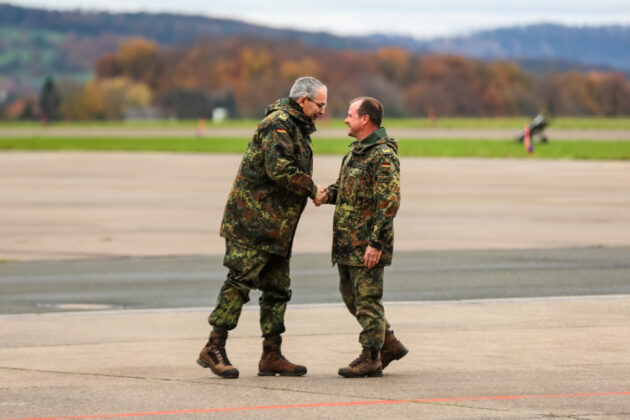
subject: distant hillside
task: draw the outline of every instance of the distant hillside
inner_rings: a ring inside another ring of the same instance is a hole
[[[478,32],[469,36],[438,39],[420,43],[419,48],[440,52],[454,53],[482,59],[522,59],[573,62],[620,69],[630,71],[630,26],[572,27],[550,24],[540,24],[527,26],[507,28]]]
[[[18,91],[39,86],[45,77],[52,75],[60,75],[83,80],[91,76],[94,61],[104,53],[115,51],[120,41],[132,37],[143,37],[164,45],[186,45],[204,37],[216,39],[237,36],[251,36],[270,39],[289,39],[306,44],[333,49],[372,49],[376,47],[367,39],[335,36],[330,34],[268,28],[233,20],[206,17],[169,14],[90,12],[82,11],[59,11],[19,7],[8,4],[0,3],[0,89],[2,89],[2,77],[10,79],[12,90]]]
[[[18,28],[26,30],[41,30],[71,34],[83,38],[93,38],[108,34],[126,37],[141,36],[165,45],[180,44],[188,44],[203,36],[216,37],[226,37],[240,35],[247,35],[270,39],[277,38],[286,38],[311,45],[336,49],[362,49],[375,47],[368,39],[357,37],[342,37],[322,32],[307,32],[290,29],[276,29],[235,20],[189,15],[137,13],[116,13],[81,11],[58,11],[43,9],[24,8],[0,3],[0,26]]]
[[[249,36],[265,39],[289,39],[306,45],[335,50],[374,50],[383,46],[391,45],[417,52],[452,53],[485,60],[508,59],[531,71],[555,71],[605,69],[621,69],[630,75],[630,26],[592,27],[571,27],[545,24],[485,31],[466,36],[425,40],[419,40],[409,37],[378,34],[361,37],[344,37],[321,32],[307,32],[289,29],[276,29],[233,20],[207,17],[169,14],[91,12],[81,11],[58,11],[19,7],[8,4],[0,4],[0,90],[4,79],[9,79],[16,90],[29,86],[38,86],[47,75],[62,75],[84,80],[90,77],[94,61],[103,54],[114,51],[122,39],[139,36],[152,40],[164,46],[188,45],[202,38],[218,39],[236,36]]]

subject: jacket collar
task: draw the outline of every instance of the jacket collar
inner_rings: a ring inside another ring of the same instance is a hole
[[[304,114],[300,105],[294,100],[288,97],[280,99],[268,106],[265,111],[265,115],[269,115],[273,112],[280,110],[288,113],[291,117],[306,134],[310,134],[316,131],[315,125],[312,119]]]
[[[391,143],[395,144],[395,140],[389,138],[386,131],[385,127],[380,127],[374,131],[360,142],[355,140],[352,144],[351,142],[352,152],[356,154],[361,154],[368,149],[378,144]],[[394,146],[396,151],[398,149]]]

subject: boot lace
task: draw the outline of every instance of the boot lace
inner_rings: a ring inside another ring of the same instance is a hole
[[[349,364],[349,367],[356,367],[357,365],[364,364],[369,364],[372,358],[371,355],[371,350],[368,349],[364,347],[362,351],[356,359]]]
[[[218,360],[222,362],[223,362],[224,365],[231,365],[231,363],[228,358],[224,347],[212,347],[211,350],[216,355]]]
[[[369,360],[365,357],[364,356],[363,352],[361,355],[349,364],[350,367],[354,367],[362,363],[367,363],[368,361]]]

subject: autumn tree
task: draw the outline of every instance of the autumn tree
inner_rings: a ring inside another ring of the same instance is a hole
[[[136,81],[142,81],[150,84],[158,62],[157,58],[161,53],[158,47],[154,42],[141,38],[133,38],[120,43],[116,52],[104,55],[97,60],[95,64],[95,72],[98,78],[104,79],[105,78],[124,76]]]
[[[376,53],[376,57],[380,74],[382,75],[384,79],[392,82],[399,86],[406,86],[409,81],[411,73],[411,54],[403,49],[395,47],[380,48]]]
[[[175,115],[197,116],[209,114],[215,106],[230,106],[230,115],[259,118],[268,103],[287,94],[291,84],[297,77],[308,75],[321,79],[329,86],[328,115],[345,116],[350,98],[367,95],[379,98],[385,106],[386,115],[419,117],[434,113],[440,116],[496,116],[529,115],[545,110],[555,115],[630,115],[630,89],[627,79],[621,73],[528,73],[514,63],[504,61],[486,62],[453,55],[419,54],[392,47],[382,48],[376,51],[336,51],[302,45],[293,40],[266,40],[242,36],[222,39],[207,37],[192,45],[176,47],[161,47],[142,39],[128,40],[120,44],[116,52],[102,56],[95,65],[96,85],[86,88],[84,95],[90,90],[94,105],[99,94],[103,105],[100,112],[101,118],[114,118],[124,107],[115,104],[128,104],[131,86],[135,84],[134,91],[146,100],[135,102],[140,106],[150,100],[155,104],[170,108]],[[122,92],[119,85],[109,79],[129,80]]]

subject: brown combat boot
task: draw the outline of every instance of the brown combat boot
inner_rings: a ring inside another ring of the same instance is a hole
[[[238,369],[232,366],[226,354],[225,345],[227,338],[228,332],[225,330],[214,328],[211,333],[207,344],[201,350],[197,363],[204,368],[210,368],[213,373],[223,378],[233,379],[238,378],[239,374]]]
[[[281,376],[301,376],[306,374],[307,370],[305,366],[292,364],[282,355],[281,350],[282,337],[278,335],[265,337],[263,343],[263,353],[260,360],[258,376],[274,376],[277,374]]]
[[[392,361],[401,359],[408,353],[408,349],[394,336],[394,333],[391,329],[386,332],[384,343],[380,351],[380,358],[382,365],[382,369],[385,369]]]
[[[364,347],[359,357],[349,364],[349,366],[339,369],[338,374],[341,376],[349,378],[370,377],[382,377],[382,366],[379,357],[379,351],[365,347]]]

